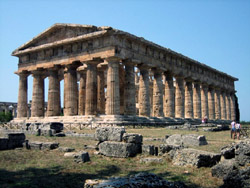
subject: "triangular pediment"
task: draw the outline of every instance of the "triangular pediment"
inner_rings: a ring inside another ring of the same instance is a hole
[[[69,38],[71,38],[79,36],[93,32],[98,31],[98,28],[95,26],[89,25],[69,24],[55,24],[49,28],[35,37],[33,39],[26,43],[21,46],[12,53],[14,53],[18,51],[27,49],[33,47],[35,47],[46,44],[51,43]]]

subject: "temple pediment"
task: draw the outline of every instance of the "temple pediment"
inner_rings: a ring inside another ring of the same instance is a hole
[[[90,25],[70,24],[55,24],[49,28],[35,37],[31,40],[21,46],[15,50],[12,54],[16,53],[16,52],[24,50],[30,48],[35,47],[46,44],[52,43],[58,41],[64,40],[65,39],[72,38],[90,33],[97,31],[100,29],[95,26]]]

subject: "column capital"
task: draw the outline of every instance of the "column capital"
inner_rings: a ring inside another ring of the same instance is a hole
[[[21,77],[28,77],[31,73],[27,71],[19,71],[21,72],[18,71],[14,73]]]

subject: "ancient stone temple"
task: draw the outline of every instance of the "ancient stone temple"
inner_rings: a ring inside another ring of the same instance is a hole
[[[178,124],[187,121],[201,121],[202,118],[207,117],[209,121],[227,122],[235,118],[235,90],[234,83],[238,79],[178,53],[131,34],[108,27],[98,27],[90,25],[62,24],[55,24],[37,36],[14,51],[12,55],[19,58],[18,69],[15,73],[19,76],[18,112],[15,121],[37,122],[56,121],[78,125],[94,126],[147,124],[152,125]],[[31,117],[27,118],[27,79],[29,75],[33,77]],[[48,78],[48,91],[44,89],[45,78]],[[45,108],[45,92],[48,93],[47,108]],[[64,87],[59,87],[62,80]],[[61,95],[63,95],[63,101],[60,100]]]

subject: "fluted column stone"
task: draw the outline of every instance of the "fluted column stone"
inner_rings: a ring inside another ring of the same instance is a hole
[[[28,80],[27,82],[28,74],[26,73],[19,73],[19,87],[18,96],[17,113],[17,118],[27,117],[28,105],[27,103],[28,99],[27,93],[28,87]]]
[[[58,75],[58,69],[54,68],[56,69],[51,69],[48,71],[49,75],[49,82],[48,97],[47,112],[47,116],[59,116],[61,112],[60,101],[60,81]]]
[[[124,114],[127,115],[136,115],[136,101],[135,97],[136,95],[135,84],[135,80],[134,65],[132,64],[127,63],[126,65],[125,63],[125,78],[124,95]]]
[[[86,93],[85,110],[85,115],[96,115],[97,113],[97,64],[100,62],[96,61],[89,61],[91,62],[86,62],[87,66],[86,83]]]
[[[217,89],[215,91],[215,119],[217,119],[217,120],[221,119],[221,111],[220,96],[220,91],[221,90]]]
[[[162,80],[162,72],[157,70],[153,70],[154,74],[153,89],[153,116],[156,117],[163,117],[163,90],[162,85],[163,87]]]
[[[227,117],[226,115],[227,118],[225,119],[230,120],[231,120],[231,107],[230,98],[230,94],[228,93],[227,92],[225,97],[226,101],[226,107],[227,111],[226,109]]]
[[[225,93],[223,90],[220,95],[221,110],[221,118],[222,120],[226,120],[226,104],[225,97]]]
[[[164,100],[165,106],[164,110],[165,109],[164,115],[167,117],[171,117],[174,118],[175,116],[175,93],[174,88],[175,90],[173,83],[173,76],[172,74],[167,72],[166,74],[165,72],[165,98]]]
[[[194,114],[194,118],[197,119],[201,119],[201,98],[200,83],[198,82],[194,82],[193,95],[193,102]]]
[[[235,104],[235,98],[234,93],[230,95],[230,99],[231,109],[231,120],[236,120]]]
[[[119,115],[120,113],[120,99],[119,80],[119,61],[117,60],[109,59],[105,60],[108,62],[107,81],[107,95],[106,110],[106,114],[109,115]]]
[[[64,115],[66,116],[70,116],[77,115],[78,113],[78,91],[77,78],[77,74],[76,70],[77,66],[75,65],[69,65],[65,68],[64,73]]]
[[[97,75],[97,110],[98,114],[105,114],[105,98],[104,83],[105,85],[104,80],[105,82],[104,77],[104,70],[100,69],[102,70],[98,70]]]
[[[208,93],[208,103],[209,115],[209,119],[214,120],[215,118],[215,102],[214,98],[215,94],[214,92],[214,88],[210,87],[212,88],[209,88]]]
[[[205,116],[209,119],[208,104],[208,86],[206,84],[202,84],[201,91],[201,104],[202,114],[202,118],[206,117]]]
[[[85,115],[85,108],[86,92],[86,70],[81,70],[80,72],[79,70],[80,78],[79,93],[79,97],[78,112],[79,115]]]
[[[39,71],[37,70],[32,72],[33,78],[33,91],[32,98],[31,113],[31,117],[43,117],[44,115],[44,75],[43,71]]]
[[[175,101],[175,117],[178,118],[184,118],[184,110],[185,108],[184,109],[185,102],[184,104],[185,98],[184,85],[184,81],[183,77],[176,77],[176,84]]]
[[[143,67],[139,67],[140,71],[139,89],[139,115],[141,116],[145,116],[149,117],[150,115],[150,105],[149,88],[149,73],[148,69]]]
[[[185,118],[193,118],[193,98],[192,83],[190,80],[186,80],[185,85]]]

